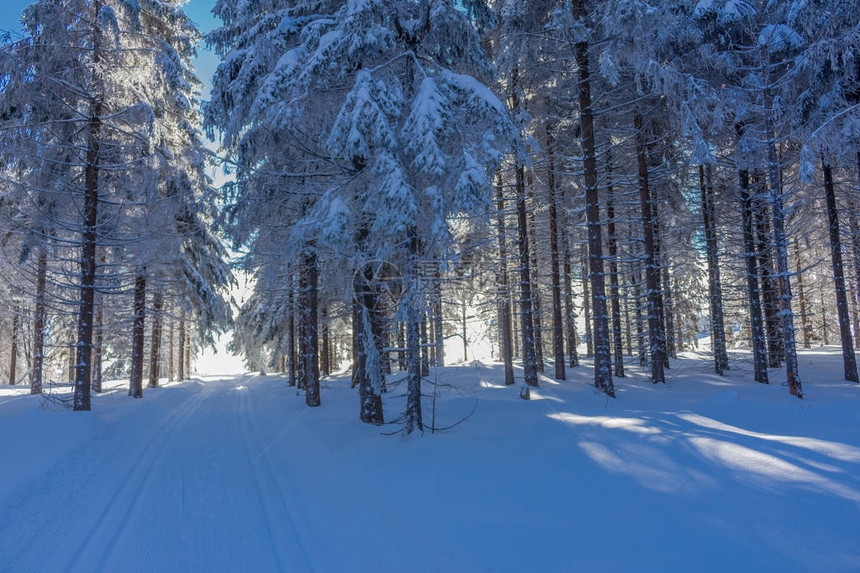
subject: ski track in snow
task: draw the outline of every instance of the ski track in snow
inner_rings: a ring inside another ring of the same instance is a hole
[[[48,493],[25,498],[7,508],[11,527],[1,527],[0,554],[8,557],[0,564],[0,572],[50,572],[125,571],[131,563],[137,571],[178,571],[187,570],[226,571],[300,571],[312,569],[291,516],[284,492],[267,457],[258,455],[263,449],[253,427],[249,390],[238,379],[186,385],[170,389],[173,399],[177,393],[185,394],[161,419],[145,417],[160,410],[143,406],[127,420],[120,420],[87,446],[53,467],[43,486]],[[239,432],[241,439],[233,439],[232,432]]]

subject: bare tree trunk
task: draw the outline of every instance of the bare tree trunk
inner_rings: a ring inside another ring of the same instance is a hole
[[[314,244],[307,244],[303,252],[300,273],[300,293],[301,305],[300,336],[300,358],[302,366],[302,385],[305,390],[306,405],[310,407],[315,407],[321,405],[319,379],[318,352],[319,348],[318,333],[318,277],[317,262]]]
[[[287,287],[288,293],[288,305],[289,309],[288,324],[288,342],[289,348],[288,352],[289,366],[289,371],[288,386],[296,386],[299,384],[298,375],[298,361],[296,349],[297,347],[296,324],[295,317],[298,311],[296,303],[294,274],[292,268],[288,273],[289,278]]]
[[[595,387],[613,398],[615,394],[612,378],[607,307],[606,303],[599,203],[595,141],[590,78],[589,47],[587,41],[577,41],[574,47],[575,57],[578,68],[578,97],[581,133],[581,144],[584,161],[584,173],[589,264],[595,345],[594,373]],[[581,24],[586,24],[587,14],[583,0],[572,0],[571,9],[574,20]]]
[[[153,304],[150,355],[150,363],[148,387],[157,387],[159,384],[159,380],[162,361],[161,360],[162,318],[164,303],[164,296],[160,293],[156,293],[153,298]]]
[[[186,370],[185,375],[185,379],[190,379],[192,374],[191,353],[192,346],[191,343],[191,334],[189,330],[186,330],[185,351],[185,366]]]
[[[594,356],[594,341],[592,331],[591,299],[589,296],[589,276],[587,252],[587,247],[583,244],[581,247],[582,254],[581,263],[581,278],[583,293],[583,309],[585,321],[586,356],[590,358]]]
[[[132,338],[132,350],[129,395],[135,398],[139,398],[143,396],[142,386],[144,355],[145,317],[146,285],[145,269],[140,265],[136,271],[134,292]]]
[[[619,290],[618,253],[613,191],[611,180],[607,188],[607,236],[609,257],[612,324],[612,335],[614,346],[613,350],[614,360],[614,377],[625,378],[624,364],[623,343],[621,325],[621,316]],[[611,159],[607,170],[611,178]]]
[[[499,172],[496,183],[497,219],[497,225],[499,256],[499,270],[497,276],[497,302],[501,356],[504,367],[505,385],[513,385],[515,381],[513,363],[512,332],[510,291],[508,273],[506,235],[504,194],[501,175]]]
[[[546,126],[547,179],[549,208],[551,279],[552,301],[554,373],[557,380],[566,380],[564,349],[564,326],[562,318],[562,294],[559,246],[560,234],[558,222],[557,203],[557,195],[555,177],[554,152],[554,140],[551,127],[548,122]]]
[[[95,313],[94,323],[95,335],[95,339],[93,351],[93,355],[92,388],[94,392],[99,393],[103,392],[103,371],[102,373],[103,361],[102,355],[104,340],[104,325],[103,327],[104,313],[103,309],[104,301],[104,296],[99,293]],[[104,256],[101,261],[104,262]]]
[[[180,312],[180,316],[178,328],[177,368],[178,374],[178,379],[183,382],[186,379],[185,374],[185,363],[186,325],[186,311],[184,305]]]
[[[329,376],[331,372],[329,349],[330,351],[329,332],[327,313],[327,306],[322,306],[321,311],[320,329],[321,333],[321,347],[320,352],[321,374],[323,376]]]
[[[825,192],[828,216],[831,248],[831,255],[836,296],[838,317],[843,355],[844,371],[844,376],[847,381],[859,382],[856,361],[850,327],[850,319],[848,309],[842,257],[842,248],[831,166],[823,161]]]
[[[674,359],[677,358],[676,347],[676,330],[674,318],[674,300],[669,267],[664,265],[662,269],[662,285],[664,293],[664,304],[663,304],[665,320],[665,328],[666,350],[668,356]]]
[[[420,286],[420,276],[418,268],[418,240],[415,229],[410,229],[408,240],[407,282],[405,302],[407,358],[407,405],[404,417],[404,433],[408,435],[417,430],[423,433],[423,421],[421,401],[421,386],[422,376],[421,353],[421,335],[420,330],[422,301],[419,300]]]
[[[87,127],[86,163],[84,177],[83,227],[81,247],[80,266],[81,273],[77,341],[75,351],[75,367],[73,409],[77,411],[89,411],[91,407],[91,362],[93,335],[93,324],[96,270],[96,260],[99,189],[100,149],[102,127],[103,95],[98,87],[90,102],[90,115]],[[98,74],[101,61],[101,44],[102,38],[100,29],[102,0],[95,0],[93,6],[94,17],[93,22],[92,74],[97,86],[99,86]]]
[[[354,348],[355,359],[354,366],[354,385],[358,385],[360,401],[360,418],[362,422],[377,425],[384,424],[382,394],[382,373],[374,325],[380,321],[373,316],[380,312],[378,294],[375,288],[375,277],[372,265],[366,264],[356,276],[354,281],[355,301],[353,314]],[[360,242],[365,241],[367,229],[363,229],[360,233]]]
[[[646,140],[643,128],[642,116],[637,114],[634,119],[634,124],[637,134],[637,156],[639,187],[641,217],[643,228],[646,283],[647,314],[648,318],[651,373],[651,383],[665,383],[664,364],[661,321],[660,313],[662,305],[658,298],[661,290],[658,264],[655,245],[655,220],[649,184],[649,172],[646,153]]]
[[[779,289],[779,307],[780,315],[779,324],[781,328],[780,345],[786,365],[786,370],[790,393],[795,396],[802,398],[802,389],[797,356],[794,317],[791,305],[792,295],[789,273],[788,252],[788,245],[785,228],[782,186],[774,144],[771,140],[768,145],[769,179],[771,191],[772,214]],[[773,133],[773,129],[769,129],[769,133]]]
[[[168,381],[172,383],[175,379],[174,362],[174,320],[171,316],[169,323],[168,334],[168,350],[167,354],[168,364]]]
[[[798,242],[794,242],[795,250],[796,270],[798,293],[801,309],[801,327],[803,338],[803,347],[807,349],[811,348],[811,341],[812,327],[809,320],[809,311],[805,294],[803,279],[803,270]]]
[[[46,312],[46,298],[45,294],[47,278],[47,254],[43,249],[39,251],[37,262],[35,306],[33,328],[33,351],[30,387],[30,394],[41,394],[42,390],[43,366],[44,360],[45,316]]]
[[[850,197],[848,201],[849,214],[849,228],[851,236],[851,246],[853,269],[853,303],[854,301],[853,310],[854,334],[855,349],[860,349],[860,315],[858,312],[860,305],[860,225],[857,218],[857,205],[853,197]],[[857,169],[860,170],[860,164]],[[858,160],[860,163],[860,156]]]
[[[568,360],[568,366],[574,368],[579,366],[578,347],[578,336],[576,326],[576,321],[573,298],[573,280],[570,250],[567,238],[565,238],[564,247],[564,263],[563,268],[564,274],[565,296],[565,326],[567,342]]]
[[[529,233],[529,244],[533,310],[532,314],[533,320],[535,355],[535,364],[537,372],[541,373],[545,372],[545,366],[543,352],[542,304],[540,270],[540,263],[537,253],[537,238],[534,207],[535,201],[533,189],[533,176],[529,170],[527,190],[527,199],[533,207],[528,211]]]
[[[754,190],[753,208],[756,233],[755,244],[762,291],[762,299],[765,321],[768,366],[775,369],[781,365],[784,349],[782,342],[782,338],[779,303],[771,253],[771,234],[766,202],[764,184],[757,172],[751,179],[751,186]]]
[[[19,317],[21,311],[20,306],[16,305],[13,309],[13,321],[10,346],[9,385],[15,386],[16,382],[16,371],[17,365],[18,343],[20,316]]]
[[[739,169],[739,179],[742,202],[742,211],[744,242],[744,249],[747,271],[747,294],[750,310],[750,328],[754,365],[754,377],[756,381],[764,384],[768,383],[767,360],[767,352],[759,289],[755,242],[753,227],[753,202],[751,192],[749,188],[749,172],[745,169]]]
[[[708,272],[712,348],[714,356],[715,373],[722,375],[728,368],[728,360],[725,335],[722,298],[722,289],[719,265],[719,251],[716,224],[716,218],[712,180],[711,165],[699,167],[701,199],[706,245]]]
[[[434,279],[432,289],[433,305],[432,309],[434,325],[433,324],[435,346],[434,344],[434,366],[439,367],[444,367],[445,363],[444,340],[444,327],[442,297],[442,281],[440,267],[440,262],[435,262]]]
[[[533,315],[532,284],[530,270],[529,244],[525,182],[525,168],[517,162],[515,177],[515,199],[517,214],[517,224],[518,228],[517,245],[519,258],[520,284],[520,302],[521,312],[520,319],[522,335],[522,359],[524,374],[524,383],[520,390],[520,397],[524,399],[530,399],[529,388],[538,386]],[[519,71],[515,68],[512,73],[511,106],[513,110],[519,109],[519,97],[518,93],[519,77]]]

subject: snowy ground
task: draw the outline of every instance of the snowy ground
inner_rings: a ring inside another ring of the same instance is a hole
[[[782,385],[754,385],[743,362],[726,379],[709,374],[710,363],[691,354],[674,365],[668,385],[653,388],[640,373],[620,381],[619,399],[607,401],[587,386],[590,369],[580,368],[568,383],[546,381],[531,403],[517,399],[517,388],[500,386],[497,364],[449,368],[438,374],[437,424],[447,425],[476,410],[464,423],[449,431],[407,439],[382,434],[397,427],[372,428],[357,422],[357,399],[344,378],[324,382],[323,407],[310,410],[278,376],[213,377],[146,391],[143,401],[131,400],[121,386],[95,398],[93,413],[52,412],[16,389],[0,386],[0,571],[17,572],[175,572],[618,571],[860,571],[860,386],[839,381],[840,356],[834,349],[805,352],[800,361],[808,399],[798,402]],[[385,402],[389,419],[403,406],[396,387]]]

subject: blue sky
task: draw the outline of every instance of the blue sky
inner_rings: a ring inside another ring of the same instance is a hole
[[[8,31],[12,33],[13,37],[21,34],[20,16],[25,7],[30,4],[32,0],[2,0],[2,9],[0,9],[0,31]],[[214,4],[214,0],[190,0],[185,8],[189,16],[200,27],[201,31],[205,33],[217,26],[218,21],[210,12]],[[208,97],[210,79],[218,64],[217,56],[202,46],[198,49],[198,56],[195,61],[196,68],[198,77],[204,82],[205,87],[204,99]]]

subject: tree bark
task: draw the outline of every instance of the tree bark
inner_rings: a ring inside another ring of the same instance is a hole
[[[612,181],[607,187],[607,237],[609,257],[612,328],[614,367],[614,376],[620,378],[625,377],[623,343],[621,324],[620,293],[619,283],[618,252],[616,229],[615,211]],[[612,168],[610,159],[607,170],[611,178]]]
[[[46,306],[47,258],[47,253],[42,249],[38,253],[36,278],[36,290],[33,329],[33,351],[30,387],[30,394],[41,394],[43,374]]]
[[[766,340],[763,323],[759,289],[755,242],[753,227],[753,211],[752,196],[749,186],[749,172],[745,169],[739,169],[739,180],[742,203],[742,212],[744,243],[744,257],[746,261],[747,296],[749,304],[750,322],[750,332],[753,351],[754,371],[754,377],[757,382],[768,384]]]
[[[135,279],[133,311],[132,340],[132,350],[129,395],[135,398],[141,398],[143,394],[142,386],[144,354],[145,318],[146,284],[145,270],[142,266],[137,268]]]
[[[171,315],[169,323],[168,334],[168,347],[167,351],[168,365],[168,381],[172,383],[175,379],[174,360],[174,320]]]
[[[160,293],[155,293],[153,301],[153,305],[150,350],[150,363],[148,387],[157,387],[159,384],[159,379],[161,364],[162,314],[164,303],[164,296]]]
[[[319,348],[318,331],[318,273],[316,256],[314,244],[307,244],[303,252],[300,273],[300,296],[301,304],[300,337],[300,354],[302,381],[302,386],[305,390],[305,397],[307,406],[314,407],[321,405],[319,379],[318,352]]]
[[[719,252],[711,168],[710,163],[707,167],[699,166],[702,211],[706,244],[706,255],[708,270],[712,349],[714,357],[714,367],[716,373],[722,375],[728,368],[728,360],[725,335],[722,296],[722,289],[719,265]]]
[[[9,385],[14,386],[16,383],[16,376],[19,332],[20,316],[19,317],[21,311],[20,306],[16,305],[13,309],[13,321],[10,345]]]
[[[513,364],[512,332],[510,290],[508,276],[508,265],[507,261],[508,255],[506,241],[505,208],[503,187],[501,174],[497,174],[496,184],[497,228],[499,255],[499,269],[497,277],[497,303],[501,356],[503,364],[505,384],[510,386],[515,383]]]
[[[803,346],[806,350],[811,348],[811,344],[812,326],[809,319],[809,310],[804,287],[803,276],[803,269],[801,260],[799,244],[795,241],[795,251],[796,271],[798,291],[798,295],[800,303],[801,321],[801,327],[803,338]]]
[[[769,179],[771,195],[772,214],[779,289],[779,324],[781,331],[780,345],[786,365],[787,380],[791,394],[799,398],[803,396],[797,356],[794,317],[791,305],[792,293],[789,275],[788,250],[788,243],[786,235],[784,217],[784,208],[781,178],[778,168],[775,147],[772,140],[768,143],[769,169]],[[773,129],[769,129],[769,133],[773,133]]]
[[[327,314],[328,314],[326,305],[321,307],[321,319],[320,323],[321,339],[320,359],[321,375],[324,376],[329,376],[331,372],[330,357],[330,348],[329,331]]]
[[[90,116],[88,120],[87,133],[86,163],[84,177],[83,224],[80,263],[81,276],[77,333],[77,343],[75,349],[75,367],[73,409],[77,411],[89,411],[91,407],[91,362],[93,335],[93,323],[96,271],[97,228],[98,220],[100,149],[104,99],[99,86],[90,103]],[[95,0],[93,6],[94,17],[93,34],[93,67],[92,74],[97,87],[99,82],[102,37],[100,27],[102,1]]]
[[[762,299],[765,321],[765,331],[767,343],[767,358],[769,367],[774,368],[781,366],[784,349],[782,338],[779,301],[773,267],[773,258],[771,254],[771,233],[765,197],[765,190],[764,183],[757,173],[751,179],[751,185],[755,192],[753,202],[756,237],[755,242],[762,293]]]
[[[104,302],[104,295],[99,293],[95,313],[94,322],[95,335],[95,340],[93,350],[93,355],[92,388],[94,392],[99,393],[103,392],[103,356],[102,356],[104,340],[104,312],[103,308]],[[104,256],[101,261],[104,262]]]
[[[565,380],[566,376],[565,367],[564,344],[564,324],[562,318],[562,296],[559,248],[560,236],[557,208],[557,194],[555,178],[554,151],[554,139],[551,127],[547,122],[546,129],[547,178],[549,206],[551,277],[553,329],[553,341],[554,371],[556,380]]]
[[[421,361],[421,338],[420,327],[423,302],[419,299],[420,287],[420,276],[418,266],[418,242],[417,233],[414,229],[410,229],[408,240],[407,265],[407,282],[405,302],[407,361],[407,405],[405,414],[403,432],[408,435],[417,430],[423,433],[423,421],[421,399],[422,368]]]
[[[659,269],[656,255],[655,234],[655,220],[649,184],[649,172],[646,153],[646,140],[643,128],[642,116],[637,114],[634,119],[634,126],[636,130],[639,191],[641,218],[643,229],[643,242],[645,261],[647,313],[649,332],[651,375],[652,383],[665,383],[664,363],[661,320],[660,316],[662,304],[658,297],[661,291]]]
[[[585,322],[586,357],[590,358],[594,356],[594,342],[592,330],[592,323],[591,300],[589,293],[589,276],[587,252],[587,247],[584,243],[580,249],[582,253],[580,274],[581,278],[583,295],[583,310]]]
[[[577,41],[574,47],[575,57],[578,68],[578,97],[581,133],[581,145],[584,162],[584,173],[589,264],[593,318],[593,332],[595,340],[594,377],[595,387],[611,397],[615,396],[611,367],[608,321],[606,303],[599,203],[595,141],[590,79],[589,46],[586,41]],[[584,25],[587,18],[583,0],[572,0],[571,9],[574,20]]]
[[[843,354],[844,376],[847,381],[859,382],[856,360],[850,326],[850,319],[847,302],[842,255],[842,249],[835,194],[831,167],[827,162],[823,161],[825,196],[828,215],[832,264],[835,287],[840,335]]]
[[[178,329],[177,360],[177,371],[179,381],[185,381],[185,363],[186,323],[186,311],[184,306],[181,307]]]

